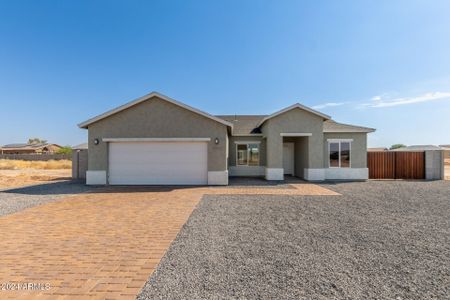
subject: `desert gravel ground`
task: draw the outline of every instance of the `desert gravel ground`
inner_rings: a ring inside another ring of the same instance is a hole
[[[361,183],[342,183],[321,185],[342,194],[342,196],[213,195],[204,197],[169,249],[156,271],[144,287],[138,299],[345,299],[448,299],[450,292],[450,181],[425,182],[419,181],[370,181]]]
[[[64,197],[85,192],[93,188],[85,185],[84,183],[72,181],[56,181],[58,182],[44,183],[26,187],[0,190],[0,216],[1,216],[17,212],[27,208],[43,204],[57,200]]]

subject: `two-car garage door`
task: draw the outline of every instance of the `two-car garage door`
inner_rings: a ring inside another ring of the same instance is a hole
[[[116,185],[199,185],[207,184],[207,142],[110,142],[109,147],[109,184]]]

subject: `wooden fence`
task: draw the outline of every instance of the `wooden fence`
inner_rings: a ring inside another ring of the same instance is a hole
[[[369,170],[369,179],[425,179],[425,152],[368,152],[368,160],[367,162]]]
[[[0,159],[18,160],[33,161],[39,161],[58,160],[71,160],[73,155],[69,154],[0,154]]]

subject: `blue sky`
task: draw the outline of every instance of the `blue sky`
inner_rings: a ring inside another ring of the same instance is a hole
[[[450,1],[147,1],[0,1],[0,144],[26,141],[30,137],[40,137],[56,143],[72,145],[86,141],[87,133],[76,126],[81,121],[155,90],[212,114],[267,114],[297,102],[316,108],[338,121],[377,128],[377,132],[369,135],[369,146],[387,146],[395,143],[416,144],[450,144]]]

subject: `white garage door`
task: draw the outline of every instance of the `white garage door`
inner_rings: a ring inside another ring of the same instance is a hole
[[[110,143],[109,150],[109,184],[116,185],[195,185],[207,184],[207,142],[121,142],[119,143]]]

